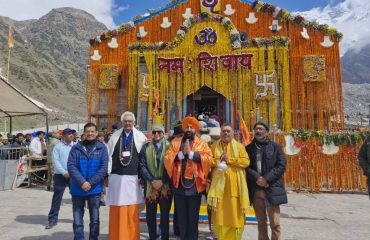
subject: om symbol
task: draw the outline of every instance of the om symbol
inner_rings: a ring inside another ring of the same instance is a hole
[[[210,8],[210,11],[213,12],[214,12],[214,8],[217,6],[218,2],[218,0],[203,0],[202,2],[202,6],[204,6],[206,8]]]
[[[198,35],[195,36],[195,40],[197,44],[203,46],[203,45],[209,43],[207,44],[214,45],[217,41],[218,37],[217,36],[216,30],[215,30],[211,28],[206,28],[202,30],[201,30]]]

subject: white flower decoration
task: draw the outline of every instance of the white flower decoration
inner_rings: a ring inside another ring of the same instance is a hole
[[[289,21],[293,21],[295,19],[296,15],[297,14],[290,14],[288,18]]]
[[[241,43],[238,39],[238,41],[234,41],[232,44],[232,48],[235,49],[240,49],[241,47]]]
[[[234,28],[235,29],[231,29],[230,34],[233,35],[239,34],[239,31],[238,30]]]
[[[230,18],[226,17],[223,18],[221,23],[223,24],[221,25],[226,25],[230,22],[231,22]]]
[[[186,28],[190,28],[191,27],[191,23],[190,19],[186,19],[183,24]]]
[[[184,38],[185,36],[185,31],[184,31],[181,29],[180,28],[177,32],[177,36],[180,38]]]

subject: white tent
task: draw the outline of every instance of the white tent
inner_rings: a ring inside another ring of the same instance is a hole
[[[47,113],[46,108],[42,106],[42,104],[28,97],[9,83],[8,83],[4,77],[0,75],[0,118],[10,118],[10,134],[12,131],[12,118],[14,117],[36,115],[44,115],[46,119],[46,128],[48,132],[48,117]]]

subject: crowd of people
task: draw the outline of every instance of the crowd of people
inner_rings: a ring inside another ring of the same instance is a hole
[[[0,160],[17,159],[19,156],[19,152],[10,150],[13,149],[20,148],[29,146],[31,145],[32,135],[28,133],[24,135],[23,133],[19,133],[15,135],[8,135],[2,136],[4,135],[0,134]]]
[[[16,148],[28,146],[35,157],[45,157],[48,153],[53,165],[53,182],[54,190],[46,230],[57,225],[60,207],[65,189],[69,187],[72,198],[74,240],[84,240],[84,209],[87,205],[90,216],[89,239],[98,239],[100,226],[99,213],[100,206],[109,205],[109,240],[140,239],[140,205],[145,204],[149,239],[169,239],[169,218],[172,201],[174,205],[174,234],[183,240],[198,240],[198,222],[202,196],[206,196],[211,234],[206,239],[242,239],[247,211],[253,205],[258,224],[258,240],[281,240],[280,205],[288,202],[283,177],[286,167],[286,158],[281,146],[268,138],[269,126],[262,122],[257,122],[252,129],[254,137],[251,143],[245,147],[235,139],[233,127],[227,123],[220,125],[220,138],[211,142],[204,141],[199,135],[203,115],[196,117],[188,116],[174,124],[174,132],[167,140],[164,125],[154,124],[151,130],[151,140],[135,127],[135,114],[126,111],[121,117],[121,128],[116,127],[111,134],[105,127],[100,132],[94,123],[87,123],[84,127],[84,132],[79,140],[74,129],[65,128],[60,137],[57,132],[52,134],[47,147],[43,131],[37,132],[36,137],[31,140],[22,134],[17,134],[11,143],[3,136],[1,148]],[[359,161],[366,175],[370,178],[370,136],[360,150]],[[160,209],[160,223],[157,227],[157,205]],[[268,221],[271,229],[271,238],[268,232]]]
[[[246,147],[234,139],[234,130],[230,124],[225,123],[220,126],[220,138],[212,143],[204,141],[199,135],[201,125],[197,118],[189,116],[175,123],[173,135],[166,139],[164,125],[154,124],[151,130],[150,142],[145,134],[135,127],[135,115],[129,111],[121,115],[121,128],[109,134],[106,128],[99,133],[96,125],[92,123],[85,124],[82,141],[74,142],[74,131],[68,128],[64,129],[61,141],[54,144],[51,156],[54,168],[54,191],[46,229],[50,229],[57,225],[59,211],[64,191],[69,186],[72,197],[74,239],[84,239],[84,207],[88,206],[90,217],[89,239],[98,239],[100,226],[99,213],[103,194],[105,199],[104,205],[109,206],[109,239],[140,239],[140,205],[145,204],[149,239],[169,239],[170,211],[172,203],[174,204],[174,233],[182,240],[198,239],[198,222],[202,196],[206,196],[210,226],[210,234],[206,239],[241,239],[244,231],[245,216],[251,204],[254,206],[258,223],[259,239],[269,239],[267,231],[267,221],[269,217],[272,233],[271,239],[281,239],[279,217],[279,205],[287,202],[283,179],[286,163],[285,156],[280,146],[268,139],[268,126],[262,122],[254,125],[254,141]],[[160,209],[160,223],[157,227],[157,205]]]

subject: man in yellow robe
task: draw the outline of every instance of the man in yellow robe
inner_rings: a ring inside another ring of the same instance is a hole
[[[245,215],[250,205],[249,201],[248,190],[246,182],[245,168],[249,166],[250,161],[243,145],[237,142],[234,138],[234,130],[230,124],[223,124],[221,128],[221,139],[214,143],[211,147],[213,153],[212,172],[212,176],[210,189],[208,193],[208,205],[212,207],[212,221],[214,226],[214,230],[219,240],[238,240],[242,239],[245,221]]]

